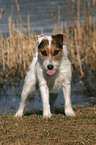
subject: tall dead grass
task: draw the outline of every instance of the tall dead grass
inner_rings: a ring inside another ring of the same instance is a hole
[[[20,75],[24,76],[23,75],[23,73],[26,72],[27,69],[33,57],[33,53],[35,52],[36,47],[36,43],[35,38],[33,33],[29,33],[29,37],[28,34],[25,34],[21,31],[15,28],[15,25],[10,15],[9,20],[9,29],[10,33],[9,37],[6,37],[0,36],[0,65],[2,69],[2,72],[7,76],[11,74],[12,74],[12,72],[16,73],[17,71],[22,70]],[[23,25],[22,28],[24,28]],[[14,69],[15,71],[15,72],[13,71]]]
[[[80,76],[81,78],[89,72],[89,69],[96,77],[96,17],[92,15],[92,7],[90,3],[89,2],[91,1],[88,1],[88,6],[89,8],[87,13],[85,2],[85,0],[83,0],[83,20],[84,21],[80,22],[80,1],[78,0],[77,3],[77,26],[74,22],[74,16],[73,18],[71,14],[70,16],[70,12],[69,10],[70,19],[72,23],[72,27],[70,29],[67,22],[61,22],[61,30],[58,31],[58,27],[57,30],[55,26],[54,25],[55,30],[54,28],[53,33],[57,33],[59,32],[63,33],[65,37],[64,42],[67,46],[69,51],[69,56],[71,60],[73,68],[73,73],[75,70],[79,70],[77,71],[80,72]],[[95,0],[92,0],[93,7],[94,9],[95,4]],[[71,1],[74,3],[74,0]],[[88,16],[87,14],[88,12]],[[66,29],[63,29],[64,28]]]
[[[73,72],[76,70],[80,73],[81,78],[82,77],[90,70],[95,76],[96,78],[96,19],[95,15],[93,18],[91,10],[90,12],[89,10],[89,14],[87,18],[85,2],[83,0],[83,22],[80,22],[80,9],[79,0],[78,0],[77,7],[78,8],[77,15],[77,25],[75,25],[74,20],[71,16],[72,23],[72,27],[70,29],[67,22],[60,22],[60,16],[58,16],[58,22],[59,26],[58,27],[54,26],[53,29],[53,34],[59,33],[63,33],[64,35],[64,43],[68,46],[69,56],[71,60],[72,64]],[[19,17],[21,23],[20,30],[16,28],[14,22],[11,17],[11,16],[7,19],[9,19],[9,31],[10,33],[8,37],[4,37],[0,35],[0,67],[2,70],[0,73],[1,78],[6,75],[7,77],[14,74],[15,76],[17,72],[21,77],[26,71],[28,68],[33,57],[33,55],[36,49],[36,42],[35,40],[36,34],[30,31],[30,18],[28,14],[28,33],[24,23],[22,20],[21,16]],[[18,11],[20,11],[19,6],[19,5],[16,0]],[[58,13],[60,13],[60,5],[58,8]],[[95,5],[95,1],[93,0],[93,6]],[[71,1],[74,3],[74,0]]]

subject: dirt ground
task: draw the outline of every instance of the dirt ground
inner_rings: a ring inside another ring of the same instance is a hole
[[[53,115],[51,119],[44,119],[42,116],[41,112],[37,112],[28,114],[26,114],[21,118],[15,118],[11,115],[4,116],[0,116],[0,145],[24,145],[22,144],[31,145],[96,145],[96,105],[92,107],[80,108],[75,109],[76,117],[67,117],[63,115],[63,111],[60,111],[56,112],[56,115]]]

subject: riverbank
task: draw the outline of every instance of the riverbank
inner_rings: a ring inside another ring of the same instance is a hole
[[[26,114],[21,118],[13,118],[13,116],[11,115],[4,116],[0,116],[0,145],[9,145],[7,144],[14,145],[19,145],[24,144],[33,145],[38,144],[47,145],[51,144],[52,145],[56,144],[61,145],[65,145],[63,144],[70,145],[77,145],[75,144],[84,145],[95,145],[96,143],[96,105],[92,107],[80,108],[75,109],[76,117],[68,117],[64,116],[62,111],[56,112],[56,115],[53,115],[52,118],[47,120],[43,118],[41,112],[36,113],[36,112],[29,115],[26,115]]]

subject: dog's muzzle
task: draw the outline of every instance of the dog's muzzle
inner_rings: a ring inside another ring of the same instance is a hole
[[[49,75],[54,75],[56,71],[55,69],[54,71],[54,66],[51,64],[50,64],[46,67],[48,68],[47,73]]]
[[[46,67],[50,70],[51,70],[55,67],[51,64]]]

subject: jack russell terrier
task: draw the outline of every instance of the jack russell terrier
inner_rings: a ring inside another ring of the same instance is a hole
[[[70,95],[71,89],[71,78],[72,74],[71,69],[71,64],[67,56],[67,50],[65,45],[63,45],[63,38],[64,38],[63,34],[56,34],[58,35],[47,36],[43,35],[39,35],[38,38],[38,42],[37,51],[34,57],[30,66],[30,69],[27,74],[25,78],[25,82],[23,88],[23,90],[21,96],[21,102],[18,110],[16,114],[15,113],[15,117],[17,116],[22,117],[24,109],[26,99],[30,93],[36,91],[37,85],[38,85],[41,95],[43,106],[43,117],[48,118],[50,118],[51,117],[53,112],[54,112],[54,104],[56,99],[58,95],[59,90],[62,88],[63,94],[65,101],[65,115],[68,116],[75,116],[75,114],[72,108],[71,103]]]

